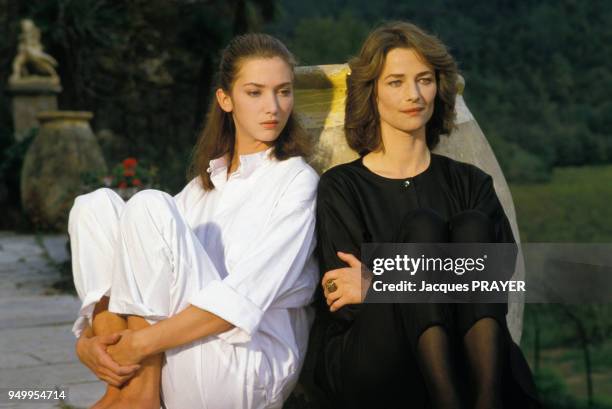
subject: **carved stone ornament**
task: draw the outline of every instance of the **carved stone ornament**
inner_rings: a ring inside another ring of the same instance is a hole
[[[55,68],[58,64],[56,60],[44,51],[41,41],[41,33],[32,20],[25,19],[21,21],[21,32],[19,36],[18,52],[12,63],[13,72],[9,80],[9,84],[14,85],[23,85],[41,83],[49,83],[59,85],[60,80]]]

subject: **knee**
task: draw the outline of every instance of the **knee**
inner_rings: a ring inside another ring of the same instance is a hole
[[[450,237],[450,241],[455,242],[489,243],[494,241],[495,235],[494,226],[490,218],[483,212],[476,210],[469,210],[457,214],[449,221]]]
[[[126,209],[130,208],[140,210],[161,210],[169,208],[173,203],[173,198],[167,193],[159,190],[151,189],[147,189],[138,192],[130,198],[126,204]]]
[[[77,196],[69,213],[68,227],[69,233],[73,233],[78,225],[85,223],[90,223],[96,221],[101,215],[105,215],[110,213],[114,213],[113,200],[122,200],[115,192],[107,188],[101,188],[91,192]]]
[[[431,327],[440,327],[447,333],[453,332],[453,306],[448,304],[440,303],[403,303],[396,305],[397,312],[401,317],[406,338],[408,341],[412,351],[416,351],[417,344],[422,334]]]
[[[478,323],[484,320],[484,322],[494,322],[501,328],[506,327],[506,320],[507,308],[506,304],[488,303],[484,304],[469,304],[457,305],[457,329],[460,335],[464,336],[472,328]]]
[[[120,218],[121,225],[132,224],[138,224],[151,221],[152,216],[156,218],[170,213],[174,203],[172,196],[162,191],[152,189],[149,189],[138,192],[128,200]]]
[[[410,212],[401,220],[396,236],[396,242],[431,243],[448,242],[448,224],[438,213],[431,209],[422,208]]]

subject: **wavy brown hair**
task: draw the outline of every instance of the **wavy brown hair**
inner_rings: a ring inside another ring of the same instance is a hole
[[[214,186],[207,170],[210,160],[218,158],[228,154],[232,157],[235,143],[235,128],[232,114],[222,110],[217,101],[213,99],[206,117],[203,129],[193,150],[191,163],[188,173],[190,178],[200,176],[204,190],[213,190]],[[234,37],[222,52],[219,66],[217,83],[215,89],[221,88],[225,93],[230,94],[236,78],[244,62],[249,59],[258,58],[271,58],[278,57],[285,61],[293,71],[296,64],[294,56],[281,41],[270,35],[258,33],[251,33]],[[308,156],[311,150],[308,137],[292,111],[284,128],[273,144],[272,155],[278,160],[283,160],[296,156]]]
[[[379,27],[369,34],[358,55],[348,62],[351,72],[347,79],[347,96],[345,110],[345,134],[349,146],[361,155],[378,150],[382,144],[379,116],[376,99],[376,83],[382,72],[387,54],[394,48],[412,48],[434,69],[437,87],[433,114],[426,126],[426,143],[431,150],[438,144],[440,135],[450,133],[454,125],[454,112],[457,89],[458,69],[455,61],[443,43],[436,37],[427,33],[413,24],[405,22],[389,22]]]

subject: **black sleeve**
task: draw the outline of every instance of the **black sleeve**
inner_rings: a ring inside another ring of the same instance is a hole
[[[338,258],[336,253],[340,251],[352,254],[361,260],[362,220],[354,204],[355,200],[352,196],[349,188],[339,175],[331,174],[324,174],[321,178],[318,188],[317,201],[317,253],[319,262],[321,277],[329,270],[347,267],[345,263]],[[347,305],[331,314],[333,318],[352,322],[359,309],[360,305]],[[320,284],[317,293],[318,304],[321,309],[329,310],[324,298]]]
[[[474,200],[474,209],[479,210],[488,215],[492,222],[494,227],[495,243],[514,243],[514,246],[505,247],[503,254],[506,261],[503,262],[504,270],[499,279],[510,279],[514,273],[516,265],[516,257],[518,253],[518,248],[512,230],[510,223],[501,204],[495,191],[492,177],[484,172],[478,169],[477,183],[475,183]]]
[[[514,243],[516,242],[508,219],[495,191],[492,177],[482,171],[483,176],[479,177],[480,180],[477,184],[475,192],[475,204],[474,208],[481,211],[489,216],[493,222],[495,227],[495,234],[496,242],[501,243]]]

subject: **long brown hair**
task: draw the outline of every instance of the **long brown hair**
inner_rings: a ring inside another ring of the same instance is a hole
[[[358,55],[349,61],[351,72],[347,79],[347,96],[345,110],[345,131],[347,142],[352,149],[363,155],[379,149],[381,145],[380,121],[376,99],[376,82],[382,72],[388,52],[396,48],[412,48],[434,69],[438,87],[434,102],[434,113],[426,125],[426,143],[431,150],[438,144],[440,134],[449,134],[454,125],[454,112],[458,73],[457,65],[445,46],[438,38],[407,22],[389,22],[379,27],[369,34]]]
[[[235,128],[232,114],[222,110],[217,101],[213,100],[210,105],[202,131],[193,150],[191,165],[189,169],[189,178],[200,176],[204,190],[213,190],[214,186],[207,170],[210,160],[218,158],[228,154],[232,157],[235,141]],[[241,67],[245,60],[253,58],[269,58],[278,57],[285,61],[293,71],[296,64],[295,58],[281,41],[267,34],[253,33],[234,37],[222,52],[219,66],[217,83],[215,89],[220,88],[229,94]],[[284,128],[274,143],[271,155],[278,160],[282,160],[295,156],[307,156],[310,152],[310,144],[306,133],[292,111]]]

